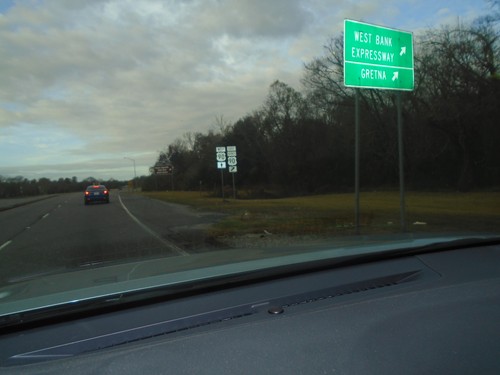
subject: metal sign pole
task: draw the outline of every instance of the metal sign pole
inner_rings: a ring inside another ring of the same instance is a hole
[[[355,233],[358,234],[360,233],[359,223],[360,215],[359,183],[360,153],[359,140],[360,134],[359,103],[359,89],[355,89]]]
[[[403,133],[402,105],[401,93],[399,90],[397,93],[397,105],[398,139],[399,167],[399,173],[400,195],[400,215],[401,229],[404,233],[406,231],[405,208],[405,197],[404,174],[404,156]]]
[[[223,173],[223,169],[221,169],[221,184],[222,198],[223,202],[225,198],[224,193],[224,182]]]
[[[232,177],[233,193],[233,199],[236,199],[236,195],[235,182],[235,173],[232,173]]]

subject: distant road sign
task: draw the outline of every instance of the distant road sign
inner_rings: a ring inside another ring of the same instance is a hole
[[[409,91],[414,89],[414,74],[413,41],[412,33],[350,20],[344,20],[344,85],[350,87],[388,89]]]
[[[219,146],[221,147],[216,147],[216,152],[217,168],[220,169],[225,169],[226,167],[226,162],[227,158],[226,153],[226,147],[224,146]]]
[[[153,168],[155,174],[160,175],[168,175],[172,173],[173,171],[173,167],[170,165],[166,166],[157,166]]]
[[[216,147],[216,151],[217,169],[225,169],[229,165],[230,172],[235,173],[237,168],[231,168],[236,166],[237,162],[236,153],[236,146],[230,146],[224,147]]]

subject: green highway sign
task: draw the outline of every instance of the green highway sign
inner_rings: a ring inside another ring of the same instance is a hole
[[[352,87],[386,89],[403,90],[410,91],[414,89],[414,75],[413,40],[412,33],[374,25],[350,20],[344,20],[344,86]]]

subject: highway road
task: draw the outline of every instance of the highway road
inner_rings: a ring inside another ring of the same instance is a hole
[[[159,257],[182,256],[213,250],[217,246],[208,242],[204,235],[204,228],[222,218],[220,213],[201,213],[180,205],[170,204],[138,195],[112,190],[109,204],[99,203],[86,206],[83,201],[83,193],[62,194],[0,212],[0,286],[24,280],[44,274],[107,264],[111,262]]]

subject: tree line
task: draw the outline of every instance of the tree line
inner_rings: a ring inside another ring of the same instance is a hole
[[[145,176],[141,182],[144,190],[181,189],[214,189],[220,182],[220,174],[215,162],[215,147],[220,146],[237,146],[238,172],[236,176],[238,187],[258,195],[270,191],[280,195],[309,194],[337,191],[352,191],[354,182],[354,90],[343,85],[343,34],[330,39],[324,48],[325,54],[305,64],[301,92],[280,81],[273,82],[261,107],[232,123],[227,123],[222,116],[216,119],[217,128],[204,133],[189,133],[171,143],[158,157],[157,163],[167,163],[173,166],[173,176]],[[499,32],[497,15],[484,17],[467,26],[447,27],[429,30],[415,39],[415,90],[402,93],[405,153],[404,158],[406,184],[409,189],[448,189],[461,191],[500,187],[500,120]],[[360,141],[361,186],[365,189],[398,187],[398,159],[396,94],[393,90],[359,90],[361,122]]]
[[[79,191],[83,192],[87,186],[100,180],[90,177],[78,182],[77,177],[67,178],[60,178],[57,180],[51,180],[45,177],[37,179],[28,179],[21,176],[13,177],[4,177],[0,176],[0,198],[15,198],[19,197],[66,193]],[[114,188],[118,188],[126,184],[126,182],[111,179],[107,181],[99,181],[110,189]]]

